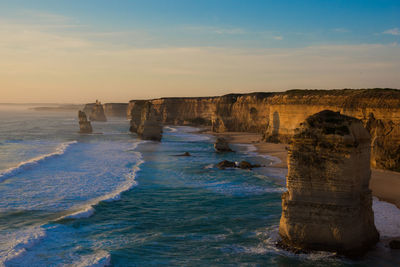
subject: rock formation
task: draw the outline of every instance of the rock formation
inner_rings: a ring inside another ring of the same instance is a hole
[[[92,133],[93,130],[91,125],[90,121],[87,120],[87,117],[85,113],[86,112],[80,111],[79,110],[78,114],[80,130],[80,133]]]
[[[254,165],[246,161],[242,161],[239,163],[234,162],[226,160],[223,160],[217,164],[217,168],[221,169],[230,168],[250,169],[261,167],[261,165],[257,164]]]
[[[292,90],[284,92],[272,93],[232,94],[216,97],[178,98],[164,98],[149,100],[159,116],[161,123],[168,125],[198,125],[211,126],[213,132],[224,132],[229,131],[261,133],[265,141],[286,143],[290,140],[299,124],[313,114],[327,109],[360,119],[372,135],[371,167],[400,171],[400,90],[392,89],[345,89],[343,90]],[[128,106],[127,115],[131,122],[132,131],[136,132],[140,124],[142,108],[140,106],[148,100],[131,100]],[[93,104],[88,104],[84,111],[89,115]]]
[[[104,103],[103,106],[104,112],[106,117],[126,117],[127,113],[128,104],[126,103]]]
[[[374,224],[371,192],[368,187],[371,173],[369,160],[370,156],[370,135],[360,120],[331,111],[326,110],[309,117],[295,132],[288,151],[288,161],[287,192],[282,194],[282,213],[279,230],[283,245],[300,250],[318,250],[335,251],[349,255],[363,253],[379,240],[379,235]]]
[[[161,141],[162,135],[162,124],[156,111],[152,106],[151,102],[146,102],[142,111],[141,122],[138,128],[137,129],[137,133],[139,137],[145,140]]]
[[[107,121],[102,104],[101,105],[100,101],[96,100],[96,102],[93,106],[92,104],[91,110],[89,114],[89,120],[92,121],[99,121],[103,122]]]
[[[232,152],[232,149],[230,148],[228,143],[226,139],[221,137],[218,137],[214,145],[214,147],[215,151],[219,153],[226,152]]]
[[[130,118],[130,132],[137,133],[137,131],[142,119],[142,112],[145,106],[145,103],[149,102],[145,100],[135,100],[130,102],[128,106],[128,112],[127,116],[129,120]]]

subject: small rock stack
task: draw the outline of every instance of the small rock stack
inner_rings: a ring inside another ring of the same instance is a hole
[[[80,130],[80,133],[92,133],[93,131],[90,121],[87,120],[87,117],[85,112],[81,111],[79,111],[78,114]]]
[[[371,174],[370,165],[370,136],[360,120],[331,111],[325,110],[307,118],[296,131],[288,151],[288,166],[287,187],[288,191],[282,194],[282,213],[279,230],[281,238],[281,245],[297,251],[318,250],[333,251],[349,255],[355,255],[362,254],[379,240],[379,234],[375,228],[371,192],[368,187]]]

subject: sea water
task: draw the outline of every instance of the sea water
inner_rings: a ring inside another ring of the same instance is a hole
[[[196,133],[196,128],[170,126],[164,128],[163,142],[140,141],[136,135],[128,132],[128,121],[124,119],[111,119],[105,123],[93,123],[94,134],[78,135],[78,122],[74,113],[48,113],[36,112],[23,108],[11,110],[0,106],[0,266],[208,266],[370,266],[377,265],[396,266],[399,262],[399,255],[381,246],[359,261],[352,261],[339,257],[332,253],[316,253],[296,255],[275,247],[281,210],[281,194],[285,189],[285,172],[275,168],[266,167],[261,170],[218,169],[214,166],[221,160],[239,161],[244,160],[268,165],[277,159],[257,155],[251,145],[234,145],[236,153],[216,154],[213,149],[213,137]],[[176,156],[188,151],[192,156],[188,157]]]

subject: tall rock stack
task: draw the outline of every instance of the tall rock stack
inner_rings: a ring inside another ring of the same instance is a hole
[[[154,108],[151,102],[146,102],[143,108],[141,118],[141,122],[138,128],[137,129],[137,133],[142,139],[146,140],[161,141],[162,135],[162,125],[160,116]]]
[[[87,120],[87,117],[85,113],[86,112],[80,111],[79,110],[78,114],[80,130],[80,133],[92,133],[92,127],[90,121]]]
[[[147,101],[145,100],[132,100],[134,101],[130,101],[128,108],[128,113],[127,115],[130,120],[130,132],[137,133],[138,128],[140,125],[142,118],[142,112]]]
[[[99,121],[103,122],[107,121],[104,110],[103,106],[100,101],[96,100],[96,102],[92,107],[91,111],[89,115],[89,119],[92,121]]]
[[[283,245],[296,250],[316,250],[335,251],[343,254],[354,255],[361,254],[367,250],[379,240],[379,234],[375,228],[372,207],[372,196],[368,186],[371,174],[370,165],[370,135],[360,120],[331,111],[325,110],[309,117],[296,130],[288,151],[288,166],[287,187],[288,191],[282,194],[282,213],[279,230]]]

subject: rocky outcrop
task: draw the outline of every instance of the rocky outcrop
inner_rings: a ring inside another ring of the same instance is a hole
[[[107,103],[103,104],[104,113],[106,117],[126,117],[127,113],[128,104],[126,103]]]
[[[107,118],[106,118],[103,106],[100,101],[96,100],[96,103],[86,104],[84,110],[85,113],[89,114],[89,120],[92,121],[98,121],[103,122],[107,121]]]
[[[216,141],[214,145],[214,148],[217,153],[230,152],[232,152],[232,150],[229,146],[229,144],[225,138],[219,137]]]
[[[147,101],[144,105],[141,116],[141,120],[140,124],[137,129],[137,133],[139,137],[145,140],[161,141],[162,137],[162,124],[159,118],[159,114],[157,112],[153,107],[152,103]]]
[[[282,194],[282,213],[279,230],[283,245],[300,250],[319,250],[334,251],[350,255],[363,253],[378,241],[379,235],[374,224],[371,192],[368,187],[371,173],[370,166],[370,135],[360,120],[331,111],[322,111],[306,119],[295,132],[288,151],[288,161],[287,192]]]
[[[80,130],[80,133],[92,133],[93,131],[90,121],[87,120],[87,117],[85,113],[86,112],[80,111],[79,110],[78,114]]]

